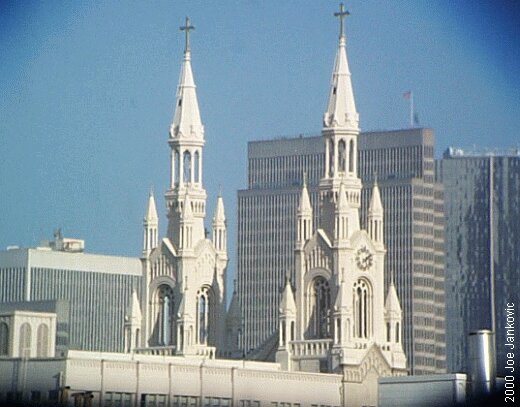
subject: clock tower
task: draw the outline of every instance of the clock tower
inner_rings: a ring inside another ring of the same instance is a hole
[[[386,251],[383,238],[383,208],[377,182],[373,185],[369,206],[368,231],[360,228],[359,210],[361,202],[361,182],[357,174],[357,140],[359,132],[359,115],[356,110],[350,72],[347,58],[344,19],[350,14],[341,6],[340,11],[334,14],[340,19],[340,32],[327,108],[324,115],[322,133],[325,146],[325,166],[319,186],[320,212],[315,230],[309,220],[313,218],[307,187],[303,184],[296,220],[298,233],[296,239],[294,280],[286,282],[280,303],[280,331],[277,361],[290,370],[332,372],[342,374],[357,384],[343,390],[349,393],[362,392],[369,387],[377,388],[377,376],[406,374],[406,361],[401,342],[401,335],[395,332],[403,325],[393,317],[401,318],[399,302],[394,291],[384,292],[384,264]],[[367,404],[377,404],[377,400],[368,400]],[[386,310],[385,299],[388,306],[393,310]]]

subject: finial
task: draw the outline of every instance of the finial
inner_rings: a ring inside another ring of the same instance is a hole
[[[219,184],[218,197],[222,197],[222,188],[221,184]]]
[[[191,23],[189,17],[186,16],[186,20],[185,25],[180,27],[181,32],[182,31],[185,31],[185,50],[184,52],[186,53],[190,51],[189,35],[190,30],[194,30],[195,28]]]
[[[307,187],[307,172],[305,169],[303,172],[303,186],[304,188]]]
[[[374,186],[377,186],[378,185],[377,178],[377,171],[375,171],[374,174]]]
[[[344,4],[340,2],[340,10],[339,12],[335,12],[334,15],[335,17],[339,17],[340,21],[340,33],[339,37],[340,39],[345,38],[344,27],[344,21],[345,17],[350,15],[350,12],[345,10],[344,8]]]
[[[153,196],[154,194],[154,188],[153,183],[150,187],[150,189],[149,196]]]

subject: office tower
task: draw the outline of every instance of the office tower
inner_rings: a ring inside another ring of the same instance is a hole
[[[434,181],[434,134],[432,129],[417,128],[406,130],[364,133],[359,142],[359,172],[365,186],[363,196],[367,198],[376,175],[381,193],[385,216],[384,236],[387,247],[386,270],[387,286],[392,275],[395,280],[404,315],[404,344],[411,374],[443,373],[446,367],[445,346],[445,318],[444,279],[442,187]],[[365,204],[362,208],[362,224],[364,224],[369,209]]]
[[[59,352],[69,349],[114,352],[121,352],[124,347],[123,332],[127,307],[130,303],[133,290],[140,291],[142,284],[142,264],[138,258],[90,254],[66,249],[69,243],[82,241],[63,238],[58,234],[56,240],[45,246],[34,248],[13,248],[0,252],[0,310],[13,310],[51,312],[57,314],[57,330],[56,347]]]
[[[394,279],[403,311],[403,341],[411,372],[415,374],[441,372],[445,370],[443,236],[442,188],[434,182],[433,131],[429,129],[410,129],[406,130],[360,133],[358,140],[358,173],[364,184],[362,192],[361,224],[366,225],[367,206],[375,175],[377,175],[384,211],[384,238],[387,251],[385,264],[386,290],[391,275]],[[316,227],[316,214],[319,210],[317,185],[324,172],[325,148],[321,137],[299,137],[283,139],[250,142],[248,148],[248,189],[238,191],[238,280],[241,306],[243,314],[243,348],[246,353],[266,352],[265,347],[270,348],[278,327],[277,304],[287,270],[295,269],[292,253],[295,243],[295,219],[300,189],[306,172],[311,204],[313,208],[313,227]]]
[[[508,303],[517,307],[520,300],[520,156],[520,150],[499,151],[469,150],[450,148],[444,154],[443,159],[437,161],[437,176],[444,186],[445,196],[446,252],[447,359],[449,371],[467,371],[468,333],[478,329],[494,329],[496,334],[497,375],[512,374],[505,370],[507,349],[505,345],[507,334],[506,323]]]
[[[303,178],[305,173],[313,209],[313,226],[316,226],[319,211],[317,187],[322,175],[325,161],[324,144],[321,137],[300,137],[296,139],[283,139],[271,141],[249,142],[248,147],[248,189],[238,191],[238,266],[237,279],[240,307],[242,311],[242,334],[241,346],[246,356],[264,347],[271,348],[263,350],[266,354],[277,347],[276,333],[278,328],[278,309],[280,297],[280,291],[283,287],[286,274],[294,271],[294,256],[296,225],[296,212]]]

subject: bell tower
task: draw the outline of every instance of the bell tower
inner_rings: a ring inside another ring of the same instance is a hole
[[[195,27],[191,25],[189,18],[186,18],[186,24],[180,28],[185,32],[185,42],[184,57],[177,89],[175,111],[169,134],[168,143],[171,149],[170,164],[170,186],[165,195],[168,214],[168,227],[167,236],[176,247],[183,244],[180,240],[182,215],[186,210],[183,206],[184,202],[190,202],[193,219],[192,238],[195,242],[205,237],[204,228],[204,221],[207,195],[202,183],[204,134],[204,127],[201,120],[194,79],[191,64],[190,33]]]

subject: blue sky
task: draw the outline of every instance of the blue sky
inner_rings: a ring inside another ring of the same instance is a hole
[[[220,184],[225,201],[230,233],[231,274],[235,268],[236,190],[246,186],[246,141],[285,135],[319,134],[337,44],[338,24],[332,15],[339,7],[336,1],[271,1],[67,2],[0,2],[0,249],[9,245],[32,246],[51,236],[54,228],[61,227],[66,236],[85,239],[88,252],[128,255],[140,255],[142,219],[150,186],[154,187],[161,217],[160,234],[166,232],[163,194],[168,184],[168,129],[171,122],[184,41],[179,28],[188,14],[196,28],[192,36],[193,65],[202,118],[206,128],[204,178],[211,216]],[[355,1],[346,3],[352,14],[347,21],[348,53],[362,130],[404,128],[408,122],[408,106],[402,92],[413,89],[420,124],[436,130],[438,156],[448,145],[463,146],[511,147],[520,145],[520,80],[519,7],[512,2],[486,1]]]

